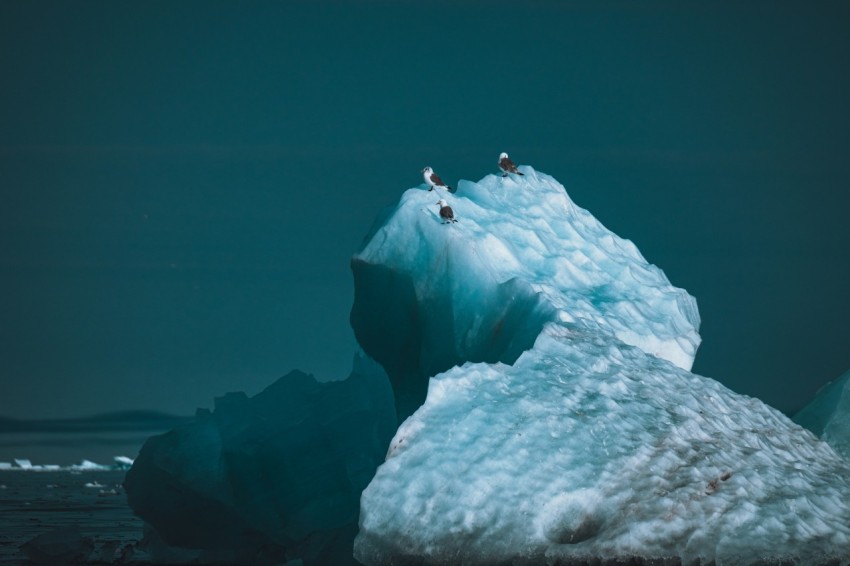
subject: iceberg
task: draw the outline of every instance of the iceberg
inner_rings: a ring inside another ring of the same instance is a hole
[[[53,464],[33,464],[30,459],[16,458],[13,463],[0,462],[0,469],[20,471],[39,472],[46,472],[61,471],[66,468]]]
[[[385,461],[363,494],[355,557],[364,564],[566,564],[609,561],[745,564],[780,561],[810,564],[850,559],[850,469],[834,450],[763,402],[732,392],[715,381],[689,372],[699,341],[697,304],[687,293],[672,286],[661,270],[647,263],[631,242],[618,238],[571,201],[565,189],[550,177],[524,166],[522,178],[488,176],[478,183],[460,182],[456,195],[446,195],[459,223],[442,226],[436,217],[435,195],[417,188],[406,191],[396,208],[386,211],[353,261],[356,294],[351,323],[365,351],[385,366],[394,386],[401,415],[411,412],[393,438]]]
[[[18,469],[25,470],[32,470],[36,468],[29,459],[15,459],[14,464]]]
[[[112,466],[108,466],[99,464],[86,459],[84,459],[77,464],[70,466],[70,470],[81,471],[103,471],[113,469]]]
[[[823,386],[817,393],[811,402],[792,417],[794,421],[810,430],[832,446],[836,451],[846,459],[850,460],[850,370],[839,378]]]
[[[191,559],[203,562],[245,563],[277,563],[300,558],[306,564],[352,564],[352,546],[358,518],[359,497],[381,462],[397,423],[389,383],[380,366],[359,355],[347,380],[321,383],[301,372],[293,371],[250,399],[243,393],[232,393],[216,399],[214,411],[199,410],[194,422],[147,440],[127,474],[124,485],[131,508],[152,528],[145,543],[158,560],[173,561],[172,547],[199,550]]]
[[[365,565],[663,563],[738,565],[755,563],[850,564],[850,465],[830,445],[758,400],[734,393],[713,380],[690,372],[700,341],[697,301],[642,256],[633,243],[616,235],[571,200],[565,188],[549,175],[521,166],[524,176],[487,176],[478,182],[460,181],[454,194],[421,186],[404,191],[398,203],[381,212],[351,262],[355,291],[350,322],[362,350],[348,380],[323,383],[294,371],[251,399],[237,392],[216,399],[214,411],[199,411],[193,422],[148,440],[127,474],[125,486],[130,506],[147,523],[143,546],[156,562],[355,564]],[[458,222],[443,225],[437,203],[445,198]]]

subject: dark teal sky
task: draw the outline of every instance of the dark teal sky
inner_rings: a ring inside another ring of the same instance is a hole
[[[850,5],[846,2],[195,2],[47,2],[6,0],[0,4],[0,360],[0,415],[58,417],[135,407],[187,413],[229,389],[255,393],[294,367],[330,379],[347,375],[356,345],[347,320],[354,293],[348,263],[378,210],[421,181],[420,169],[431,164],[449,183],[493,173],[499,151],[558,178],[576,201],[616,233],[634,241],[647,258],[699,300],[703,342],[693,370],[789,412],[803,405],[820,385],[850,368],[850,224]]]

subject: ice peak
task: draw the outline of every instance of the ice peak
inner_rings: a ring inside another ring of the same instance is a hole
[[[427,378],[465,361],[513,362],[520,353],[531,346],[546,324],[567,325],[578,331],[608,335],[687,370],[691,367],[699,342],[699,317],[695,300],[683,290],[673,287],[662,271],[647,262],[631,242],[619,237],[571,200],[565,188],[553,178],[524,165],[522,177],[489,175],[477,182],[460,180],[456,194],[443,196],[459,221],[447,230],[433,205],[433,195],[417,187],[406,191],[352,260],[356,290],[351,322],[359,342],[370,355],[386,366],[398,395],[412,394],[412,400],[399,399],[399,416],[410,414],[423,399]]]

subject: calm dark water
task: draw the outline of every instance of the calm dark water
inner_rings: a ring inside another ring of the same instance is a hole
[[[121,486],[126,471],[70,471],[38,472],[14,470],[6,471],[0,470],[0,565],[26,564],[26,557],[20,549],[21,545],[36,536],[63,527],[77,525],[83,536],[92,538],[95,545],[92,562],[106,563],[121,560],[122,551],[126,558],[136,558],[127,550],[142,537],[143,522],[134,516],[126,501],[126,494]]]

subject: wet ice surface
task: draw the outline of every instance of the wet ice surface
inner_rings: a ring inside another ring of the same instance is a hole
[[[91,561],[117,561],[126,546],[136,543],[142,535],[142,521],[134,516],[126,501],[122,484],[126,471],[78,471],[34,472],[15,470],[0,472],[0,565],[20,564],[27,559],[19,547],[36,536],[64,527],[76,525],[83,536],[94,540],[94,548]]]

